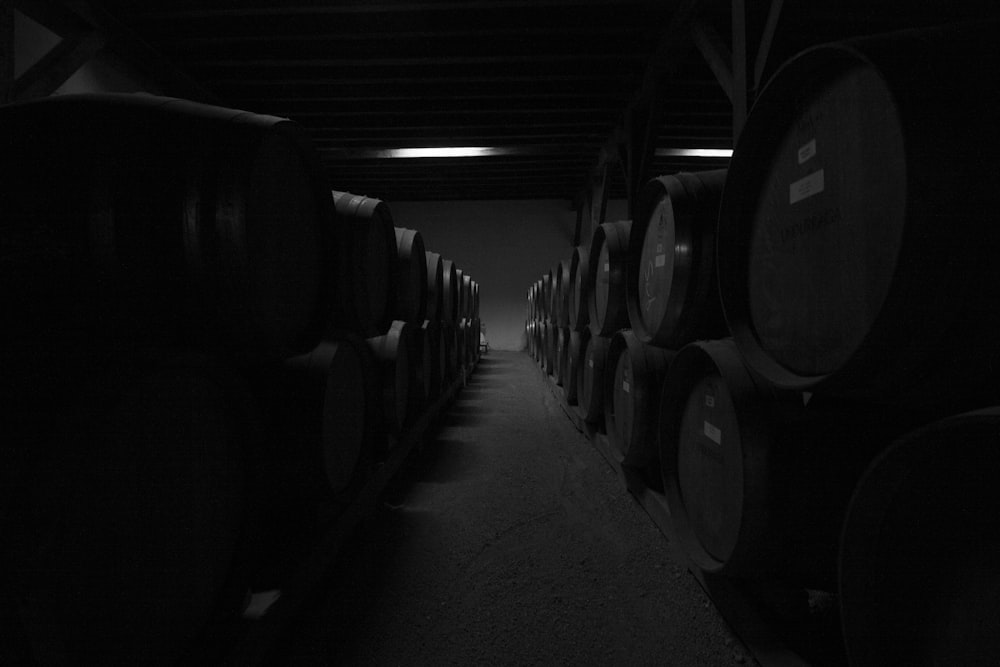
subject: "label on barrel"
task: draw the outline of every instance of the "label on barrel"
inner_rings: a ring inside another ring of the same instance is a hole
[[[628,381],[623,381],[622,386],[622,388],[625,393],[629,393],[630,391],[630,386]]]
[[[660,254],[655,257],[655,267],[658,268],[665,266],[665,258],[666,260],[665,254]]]
[[[721,438],[722,434],[720,429],[706,421],[704,423],[704,435],[717,444],[721,444]]]
[[[593,368],[594,366],[594,360],[592,359],[587,361],[590,368]]]
[[[610,268],[609,263],[604,263],[603,267],[603,271],[605,272],[609,272]]]
[[[789,192],[790,204],[794,204],[809,197],[824,191],[824,170],[821,169],[813,173],[796,181],[789,186]]]
[[[715,407],[715,401],[714,396],[710,395],[706,395],[705,398],[705,405],[708,407]]]
[[[816,140],[813,139],[801,147],[798,151],[798,163],[802,164],[804,163],[816,155]]]

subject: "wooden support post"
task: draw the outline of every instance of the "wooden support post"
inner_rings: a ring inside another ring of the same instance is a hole
[[[754,63],[754,70],[753,87],[755,95],[761,88],[764,83],[762,79],[781,13],[783,5],[783,0],[772,0],[761,36]]]
[[[628,203],[628,213],[631,218],[635,214],[639,191],[650,176],[649,172],[655,152],[655,143],[653,134],[655,130],[654,113],[660,107],[657,101],[658,93],[656,89],[652,89],[629,110],[626,136],[627,144],[626,153],[628,160],[624,162]]]
[[[732,75],[733,83],[731,100],[733,104],[733,145],[735,146],[745,123],[749,110],[750,102],[749,67],[750,57],[748,53],[748,20],[746,0],[732,0]]]
[[[695,20],[691,26],[691,35],[693,42],[712,71],[721,87],[731,102],[735,104],[734,95],[734,80],[732,67],[733,56],[721,37],[712,26],[701,20]]]

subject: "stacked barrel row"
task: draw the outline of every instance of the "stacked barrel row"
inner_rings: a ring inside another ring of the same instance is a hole
[[[635,221],[601,224],[588,248],[578,248],[529,289],[529,350],[557,378],[565,362],[565,395],[607,438],[623,463],[664,494],[676,538],[699,568],[714,575],[781,585],[788,614],[808,616],[806,588],[837,591],[846,650],[852,663],[866,665],[972,663],[994,653],[1000,622],[994,591],[1000,580],[993,562],[1000,544],[1000,459],[995,440],[1000,417],[999,277],[995,267],[1000,245],[997,225],[1000,134],[989,113],[1000,97],[1000,85],[956,64],[971,59],[990,71],[1000,70],[1000,55],[990,46],[997,24],[937,28],[816,47],[789,61],[760,94],[726,173],[679,174],[651,181],[639,198]],[[559,288],[559,272],[588,259],[587,278]],[[580,337],[567,363],[558,356],[565,330]],[[581,325],[582,310],[559,310],[587,293],[589,327]],[[575,372],[579,383],[574,397],[566,382]]]
[[[437,254],[427,252],[418,231],[395,227],[385,202],[329,190],[317,156],[300,127],[288,120],[150,95],[64,96],[0,108],[4,128],[0,283],[5,321],[0,348],[6,421],[0,452],[0,524],[8,538],[0,556],[9,576],[0,607],[12,663],[172,664],[199,660],[191,652],[212,622],[230,625],[243,611],[249,591],[285,587],[329,520],[347,507],[389,450],[475,360],[464,341],[475,326],[479,285]]]

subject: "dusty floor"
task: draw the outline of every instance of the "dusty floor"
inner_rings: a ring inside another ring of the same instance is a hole
[[[671,547],[591,444],[572,427],[527,354],[495,351],[484,357],[470,382],[453,405],[438,436],[387,493],[380,512],[360,526],[349,547],[342,554],[328,588],[280,648],[276,665],[693,665],[756,664],[725,625],[696,582],[674,557]]]

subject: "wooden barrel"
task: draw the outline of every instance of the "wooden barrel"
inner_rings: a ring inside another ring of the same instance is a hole
[[[606,358],[610,344],[610,339],[598,336],[591,336],[586,346],[582,370],[578,372],[578,397],[579,405],[584,414],[585,420],[603,427],[604,394]]]
[[[457,335],[457,324],[442,324],[442,334],[444,341],[445,358],[446,378],[448,382],[454,382],[459,376],[459,353]]]
[[[554,375],[557,386],[565,387],[569,373],[569,329],[566,327],[557,327],[555,330],[555,371]]]
[[[829,400],[814,395],[806,406],[800,393],[779,391],[745,367],[733,340],[690,343],[679,352],[666,376],[660,407],[659,443],[663,484],[677,538],[694,562],[705,571],[747,578],[770,578],[829,591],[835,587],[837,538],[851,492],[868,462],[891,440],[911,427],[917,417],[868,403]]]
[[[390,435],[398,437],[405,429],[408,424],[409,397],[411,376],[409,353],[412,348],[412,325],[397,320],[393,321],[389,329],[385,334],[367,339],[367,343],[378,364],[381,382],[381,405],[383,418]]]
[[[234,577],[239,562],[250,555],[240,549],[240,538],[256,526],[248,513],[254,491],[247,478],[247,457],[259,438],[258,413],[244,379],[226,364],[202,355],[167,350],[147,357],[119,358],[114,368],[106,367],[75,387],[76,403],[63,405],[48,420],[54,431],[18,443],[5,430],[3,492],[15,492],[25,510],[4,516],[4,563],[20,609],[18,621],[4,626],[4,643],[9,647],[22,641],[31,655],[24,660],[41,664],[178,664],[214,618],[239,615],[247,583]],[[23,449],[24,458],[9,455],[12,449]],[[8,467],[24,460],[25,467]],[[18,637],[19,625],[27,637]]]
[[[277,422],[272,440],[280,444],[283,451],[279,456],[295,466],[297,483],[305,487],[311,476],[318,473],[322,476],[316,485],[320,495],[334,496],[343,492],[355,476],[363,451],[365,428],[366,394],[358,388],[364,385],[365,364],[360,351],[347,340],[325,340],[309,353],[285,360],[279,382],[274,383],[281,389],[272,394],[267,406]]]
[[[550,321],[546,320],[542,325],[543,329],[543,368],[547,375],[552,375],[555,373],[556,351],[556,336],[557,329]]]
[[[542,365],[543,351],[545,349],[543,343],[545,322],[538,321],[534,323],[535,362],[540,366]]]
[[[555,283],[553,293],[553,308],[555,323],[560,327],[565,327],[569,326],[568,320],[569,314],[570,282],[570,260],[561,260],[554,269]]]
[[[536,311],[535,316],[536,320],[540,321],[545,319],[544,296],[544,288],[543,279],[539,278],[536,282],[536,290],[535,307]]]
[[[589,312],[588,308],[590,293],[592,286],[588,281],[592,276],[589,270],[589,249],[584,246],[576,246],[570,259],[569,293],[567,302],[568,314],[568,326],[577,331],[588,330],[589,318]]]
[[[457,324],[458,318],[459,298],[457,268],[451,260],[442,260],[442,273],[443,277],[442,284],[442,312],[441,323],[452,325]]]
[[[579,380],[585,361],[586,346],[590,338],[589,330],[579,331],[570,330],[568,358],[568,375],[563,385],[565,397],[568,405],[577,405],[579,394]]]
[[[425,319],[439,322],[443,313],[444,294],[443,290],[444,276],[443,263],[440,254],[427,251],[425,255],[426,260],[427,294]]]
[[[462,295],[461,299],[463,315],[466,319],[471,319],[473,306],[472,301],[472,279],[470,275],[466,274],[463,275],[461,287]]]
[[[810,48],[783,66],[758,98],[733,156],[720,212],[718,247],[720,289],[727,321],[742,352],[755,371],[782,387],[848,394],[904,404],[935,404],[941,400],[969,407],[995,402],[999,281],[992,276],[999,247],[997,228],[984,212],[997,210],[1000,191],[995,186],[995,169],[981,157],[1000,155],[1000,129],[989,116],[1000,87],[992,78],[984,89],[981,73],[1000,66],[1000,53],[993,46],[995,22],[897,33]],[[845,141],[844,128],[850,128],[852,140]],[[975,61],[975,68],[956,64]]]
[[[164,332],[164,337],[231,358],[275,360],[311,349],[320,340],[328,280],[325,253],[335,213],[325,192],[318,157],[299,125],[285,119],[149,95],[61,95],[2,107],[0,121],[5,129],[0,164],[6,176],[0,185],[4,222],[0,235],[4,258],[0,271],[5,321],[22,323],[26,336],[14,339],[17,327],[6,327],[2,348],[12,356],[1,363],[8,378],[27,359],[33,364],[67,345],[55,334],[66,331],[75,346],[85,339],[81,333],[68,331],[67,309],[75,308],[84,320],[102,302],[126,305],[122,310]]]
[[[631,231],[626,293],[629,319],[633,332],[640,341],[675,350],[693,340],[719,338],[728,334],[719,299],[715,267],[716,239],[719,205],[727,170],[712,171],[661,176],[648,182],[640,193],[638,212]]]
[[[591,288],[588,304],[589,324],[591,332],[596,336],[608,336],[628,326],[628,313],[626,303],[626,274],[627,270],[631,221],[602,223],[594,232],[588,260],[589,277],[587,281]]]
[[[874,462],[855,489],[843,528],[839,560],[839,598],[844,639],[850,664],[862,666],[917,665],[989,665],[1000,650],[997,620],[1000,616],[1000,576],[995,565],[1000,525],[1000,486],[996,481],[1000,464],[995,439],[1000,426],[1000,408],[994,407],[941,420],[902,437]]]
[[[428,294],[427,287],[427,266],[426,253],[420,231],[396,227],[394,229],[397,252],[396,272],[397,276],[396,291],[394,295],[394,318],[413,324],[421,325],[426,315]]]
[[[541,279],[542,289],[541,299],[542,319],[547,320],[551,320],[551,307],[553,282],[551,270],[543,274]]]
[[[462,318],[455,327],[456,347],[456,355],[457,371],[459,374],[467,368],[468,362],[468,339],[467,330],[468,324],[466,319]]]
[[[393,221],[388,204],[381,200],[347,192],[333,191],[332,197],[339,216],[340,254],[337,259],[337,285],[350,285],[350,290],[334,316],[333,328],[352,330],[364,336],[373,336],[383,333],[390,324],[394,310],[399,276],[397,262],[398,252]]]
[[[423,370],[426,396],[428,403],[433,403],[441,395],[443,378],[446,372],[443,340],[440,323],[435,320],[427,319],[422,325],[422,338],[424,343]]]
[[[481,357],[480,344],[480,338],[482,330],[482,324],[480,318],[473,318],[470,333],[470,347],[472,351],[472,360],[473,364],[477,363]]]
[[[664,377],[675,353],[640,342],[631,330],[618,331],[611,340],[606,357],[603,394],[605,425],[609,442],[618,451],[622,463],[638,470],[646,469],[658,461],[657,443],[659,400]]]
[[[456,267],[456,291],[457,295],[456,308],[456,324],[461,320],[465,318],[466,296],[464,289],[465,270]]]

